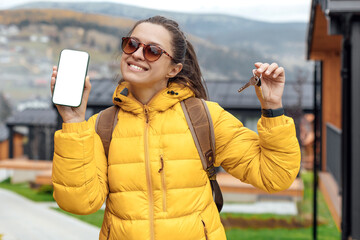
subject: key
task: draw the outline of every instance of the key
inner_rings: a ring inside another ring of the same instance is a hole
[[[259,76],[255,75],[255,70],[253,70],[253,77],[250,78],[248,82],[239,89],[238,90],[239,94],[241,92],[250,86],[255,86],[255,85],[260,87],[261,85],[261,80],[262,74]]]

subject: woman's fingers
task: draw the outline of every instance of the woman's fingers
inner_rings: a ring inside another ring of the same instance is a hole
[[[285,71],[283,67],[280,67],[278,68],[274,71],[273,78],[276,78],[280,75],[284,75],[285,73]]]
[[[88,75],[85,80],[85,84],[84,89],[82,102],[84,102],[84,104],[87,104],[88,99],[90,94],[91,88],[90,78]]]
[[[273,63],[266,69],[265,74],[265,75],[270,76],[271,73],[272,75],[273,71],[274,71],[278,68],[278,64],[277,63]]]
[[[54,86],[55,86],[55,82],[57,74],[57,67],[55,66],[53,66],[53,70],[51,78],[51,86],[50,84],[51,88],[51,94],[53,94]]]
[[[51,80],[51,94],[53,94],[55,83],[55,77],[52,77]]]
[[[57,72],[57,68],[58,67],[54,66],[53,67],[52,77],[55,77],[56,79]]]
[[[258,68],[257,70],[256,68],[256,72],[260,74],[262,74],[268,69],[269,65],[268,63],[265,63],[261,64]]]
[[[270,66],[268,63],[264,63],[258,62],[254,64],[257,69],[256,68],[256,73],[261,74],[265,74],[265,75],[275,79],[276,78],[281,75],[284,75],[285,73],[285,72],[283,67],[279,67],[277,63],[272,63]]]
[[[256,68],[259,68],[262,64],[262,62],[257,62],[254,64]]]

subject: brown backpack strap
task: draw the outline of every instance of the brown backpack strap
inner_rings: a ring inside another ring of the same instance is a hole
[[[210,113],[204,100],[197,98],[189,98],[181,102],[181,105],[190,130],[191,132],[200,157],[204,169],[209,177],[212,189],[213,195],[214,200],[220,213],[223,205],[223,200],[221,191],[219,186],[216,180],[216,173],[214,165],[215,159],[215,139],[213,125]]]
[[[95,130],[96,132],[100,137],[102,141],[106,157],[108,157],[109,148],[112,137],[112,133],[117,123],[117,117],[119,109],[120,108],[116,106],[112,106],[100,112],[97,117],[95,125]]]

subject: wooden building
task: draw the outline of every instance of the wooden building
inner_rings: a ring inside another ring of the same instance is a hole
[[[5,124],[0,124],[0,161],[6,159],[10,158],[10,153],[9,146],[10,140],[9,142],[10,137],[9,130],[6,126]],[[24,153],[23,145],[25,137],[22,133],[13,130],[12,139],[11,137],[13,145],[12,152],[12,157],[16,158],[18,157],[22,157]]]
[[[56,129],[56,125],[57,113],[55,109],[42,109],[30,108],[19,112],[15,112],[12,116],[8,118],[6,123],[9,130],[9,158],[16,158],[25,156],[30,159],[39,160],[52,160],[54,143],[53,142],[53,135]],[[17,129],[22,129],[24,138],[19,139],[19,135]]]
[[[316,117],[315,124],[317,133],[316,156],[316,162],[321,171],[319,175],[319,185],[324,194],[336,223],[342,232],[342,239],[360,239],[360,204],[358,200],[360,196],[360,190],[358,186],[360,182],[360,163],[359,159],[360,153],[360,93],[360,0],[312,0],[311,14],[308,32],[307,44],[308,50],[307,59],[315,61],[315,107]]]
[[[8,138],[9,135],[7,127],[3,124],[0,124],[0,160],[7,159],[9,154],[8,153],[8,148],[9,143]]]

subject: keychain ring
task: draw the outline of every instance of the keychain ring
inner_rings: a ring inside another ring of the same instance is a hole
[[[261,82],[262,74],[261,72],[260,76],[257,76],[255,73],[256,70],[254,68],[253,70],[252,73],[253,71],[253,76],[256,80],[256,84],[255,84],[256,86],[259,82],[260,80]]]

